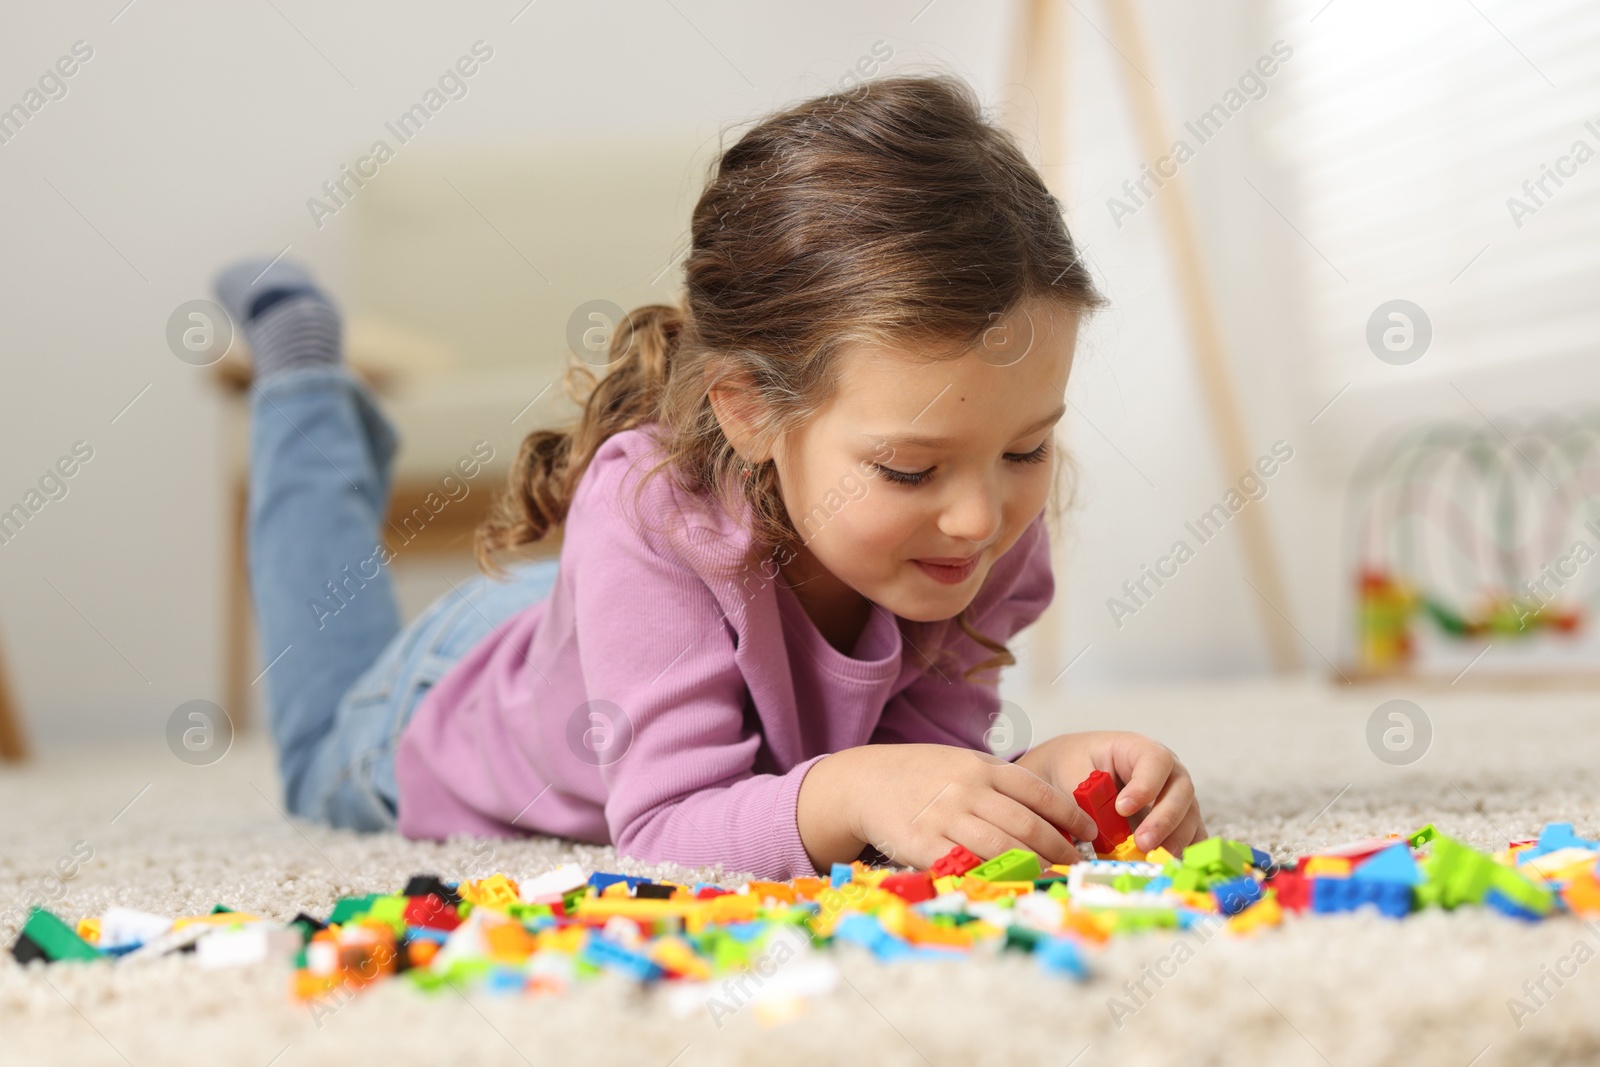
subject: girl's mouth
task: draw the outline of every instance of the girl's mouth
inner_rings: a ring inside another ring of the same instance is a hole
[[[912,561],[926,574],[942,584],[954,585],[963,582],[974,572],[981,553],[963,559],[950,557],[940,558],[916,559]]]

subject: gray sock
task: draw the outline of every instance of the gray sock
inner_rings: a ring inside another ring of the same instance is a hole
[[[252,350],[255,378],[259,381],[291,370],[338,365],[342,358],[340,313],[303,267],[291,261],[254,258],[238,262],[219,272],[214,283],[216,294],[230,316],[241,329]]]

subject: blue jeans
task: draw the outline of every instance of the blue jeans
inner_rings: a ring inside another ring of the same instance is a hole
[[[478,577],[462,583],[402,629],[389,573],[380,556],[397,434],[362,386],[341,367],[284,372],[252,390],[251,465],[248,526],[250,575],[261,646],[267,702],[288,808],[294,815],[360,831],[394,828],[398,803],[393,757],[402,731],[424,694],[449,668],[508,617],[549,595],[555,579],[555,560],[520,565],[507,582]],[[471,493],[492,491],[450,470]]]

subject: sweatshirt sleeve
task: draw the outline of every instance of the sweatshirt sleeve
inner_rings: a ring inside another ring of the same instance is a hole
[[[722,864],[725,869],[778,879],[816,873],[800,838],[795,816],[799,786],[816,759],[799,764],[783,775],[753,773],[762,738],[746,716],[747,688],[734,656],[735,634],[699,565],[722,555],[714,542],[726,543],[726,532],[698,526],[672,505],[665,471],[638,488],[634,478],[611,473],[585,486],[592,499],[571,511],[565,540],[578,549],[575,589],[576,644],[590,704],[602,701],[616,734],[600,771],[606,786],[605,819],[617,852],[653,862],[669,861],[691,866]],[[667,527],[688,551],[670,550],[659,529]]]
[[[989,751],[984,735],[997,724],[1000,702],[994,671],[985,672],[972,681],[962,678],[967,669],[994,654],[968,636],[951,620],[932,633],[933,641],[922,650],[935,666],[913,651],[925,668],[913,683],[890,700],[872,737],[872,743],[933,743]],[[1036,620],[1050,603],[1054,590],[1048,531],[1041,514],[996,564],[966,613],[974,630],[1002,643]],[[1007,758],[1014,759],[1027,749],[1024,744]],[[942,657],[936,649],[948,650]]]

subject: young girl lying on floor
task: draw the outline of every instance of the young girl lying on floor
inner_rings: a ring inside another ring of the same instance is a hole
[[[265,658],[272,725],[291,811],[336,825],[432,838],[538,832],[615,845],[620,854],[787,879],[875,850],[897,862],[924,868],[957,844],[986,859],[1015,846],[1067,863],[1096,829],[1069,792],[1096,767],[1123,781],[1117,811],[1143,814],[1134,843],[1175,849],[1206,836],[1189,775],[1162,744],[1120,731],[1061,735],[1003,761],[983,744],[999,705],[993,672],[1013,661],[1003,642],[1040,615],[1054,592],[1044,511],[1058,469],[1054,441],[1081,316],[1102,303],[1046,188],[1009,136],[986,122],[970,89],[956,78],[884,78],[768,116],[723,153],[694,211],[683,303],[636,309],[612,334],[609,370],[577,395],[583,414],[571,429],[530,434],[478,545],[487,570],[509,551],[561,531],[560,560],[517,565],[506,580],[474,579],[402,629],[384,567],[343,588],[338,613],[317,610],[353,563],[379,557],[395,432],[341,362],[340,318],[328,298],[292,263],[241,262],[218,277],[218,291],[255,353],[249,560]]]

